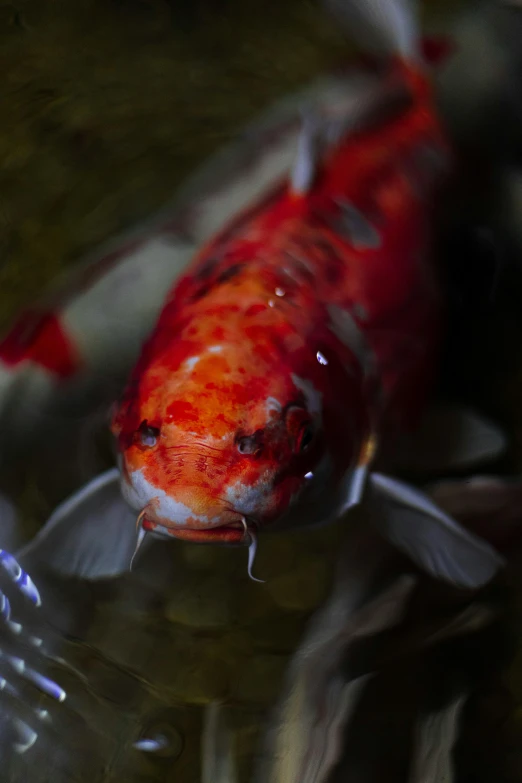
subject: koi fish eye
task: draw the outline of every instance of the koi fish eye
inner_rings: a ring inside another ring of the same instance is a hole
[[[315,429],[314,424],[308,412],[303,408],[297,406],[293,406],[287,411],[286,418],[286,424],[293,450],[297,454],[302,454],[307,451],[314,439],[315,435]]]
[[[262,431],[258,430],[252,435],[239,437],[236,442],[239,453],[245,455],[251,455],[255,456],[259,454],[262,449]]]
[[[157,427],[149,426],[147,420],[141,422],[136,434],[140,445],[146,448],[153,448],[157,444],[157,440],[160,434],[160,430]]]

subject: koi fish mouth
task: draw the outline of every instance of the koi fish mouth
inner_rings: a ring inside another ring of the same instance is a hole
[[[248,527],[239,522],[207,529],[183,528],[173,528],[165,529],[168,536],[187,541],[198,543],[244,544],[249,542],[250,534]],[[157,530],[157,526],[150,523],[145,517],[142,525],[144,529],[153,532]]]
[[[205,529],[187,528],[172,528],[157,524],[147,518],[147,509],[144,509],[138,516],[136,524],[138,535],[138,541],[135,553],[136,554],[147,532],[152,533],[163,538],[174,538],[194,543],[211,543],[244,545],[248,546],[248,575],[253,581],[260,582],[264,581],[253,576],[252,569],[257,551],[257,524],[243,517],[240,521]]]
[[[254,525],[242,520],[208,528],[195,528],[187,526],[179,527],[166,526],[151,519],[145,514],[139,518],[141,527],[148,532],[154,533],[162,537],[174,538],[195,543],[207,543],[242,544],[249,543],[252,529]]]

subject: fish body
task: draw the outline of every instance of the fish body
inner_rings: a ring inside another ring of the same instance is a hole
[[[229,225],[204,247],[170,294],[154,331],[147,342],[112,422],[122,455],[123,491],[133,507],[145,509],[144,526],[187,539],[240,541],[247,525],[292,524],[294,518],[335,516],[340,512],[359,465],[370,460],[373,442],[415,426],[432,386],[443,323],[443,299],[435,265],[430,255],[436,199],[451,170],[451,150],[433,104],[429,80],[417,66],[396,56],[391,67],[389,81],[357,116],[342,118],[349,128],[339,130],[339,121],[313,117],[304,128],[293,176],[280,182],[266,198]]]
[[[347,18],[365,34],[373,30],[386,54],[387,69],[352,70],[350,78],[325,83],[307,93],[307,110],[297,132],[304,95],[287,103],[242,139],[240,152],[229,149],[194,185],[180,220],[189,226],[200,250],[171,292],[163,285],[163,309],[114,413],[112,429],[117,438],[123,497],[139,514],[136,526],[129,508],[116,493],[114,472],[101,475],[60,507],[20,556],[39,559],[62,573],[91,578],[113,576],[127,569],[132,551],[148,531],[193,541],[249,544],[249,567],[255,552],[258,529],[277,529],[328,522],[364,500],[377,501],[379,531],[432,575],[469,588],[485,584],[504,563],[492,548],[456,523],[419,490],[371,470],[381,462],[393,467],[394,445],[403,432],[416,429],[432,389],[444,325],[444,291],[432,249],[436,212],[453,174],[452,150],[434,104],[431,78],[421,59],[415,19],[404,0],[346,0]],[[450,467],[457,469],[502,453],[506,440],[494,428],[460,416],[437,419],[436,434],[452,434]]]

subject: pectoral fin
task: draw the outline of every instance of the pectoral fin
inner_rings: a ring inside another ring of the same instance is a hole
[[[407,554],[417,565],[434,577],[463,588],[476,589],[489,582],[504,564],[503,558],[486,542],[467,531],[435,505],[425,494],[410,485],[379,473],[373,473],[370,478],[371,486],[370,502],[374,505],[373,520],[382,535],[400,550]]]
[[[120,493],[119,480],[119,471],[115,468],[100,475],[58,507],[35,538],[18,552],[17,557],[23,562],[37,562],[63,575],[94,579],[117,576],[128,571],[136,545],[136,513],[127,506]]]

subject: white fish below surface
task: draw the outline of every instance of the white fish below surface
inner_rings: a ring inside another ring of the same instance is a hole
[[[286,687],[272,716],[256,762],[253,779],[255,783],[336,783],[347,780],[368,783],[381,780],[415,783],[449,783],[456,780],[454,752],[468,699],[481,691],[505,664],[505,648],[509,643],[509,634],[499,633],[509,615],[503,600],[492,591],[473,594],[466,599],[438,585],[403,575],[396,555],[361,527],[346,538],[332,594],[314,616],[287,673]],[[470,653],[478,659],[467,661]]]

